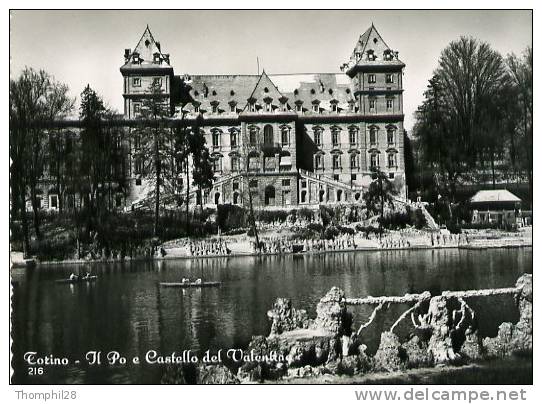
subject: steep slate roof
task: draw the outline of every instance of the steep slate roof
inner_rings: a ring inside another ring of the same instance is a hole
[[[356,65],[386,64],[393,65],[405,65],[396,56],[391,60],[385,60],[384,53],[388,51],[395,55],[393,51],[386,43],[372,23],[370,28],[363,33],[358,40],[348,63],[348,67],[351,68]],[[372,61],[368,60],[367,57],[369,51],[372,51],[376,58]],[[361,58],[357,58],[357,54],[361,54]]]
[[[505,189],[501,189],[499,190],[482,190],[477,192],[470,200],[471,203],[477,203],[500,202],[520,202],[522,200],[509,191]]]
[[[133,51],[129,54],[129,59],[122,68],[134,66],[141,67],[156,67],[156,63],[153,63],[155,53],[159,53],[162,60],[161,67],[171,67],[168,61],[169,55],[162,53],[159,42],[156,41],[153,36],[148,25],[147,25],[145,30]],[[141,64],[133,64],[132,55],[137,52],[142,60]]]
[[[192,75],[190,84],[191,88],[190,95],[194,101],[200,103],[200,108],[207,111],[211,109],[212,102],[219,102],[219,109],[229,111],[229,102],[233,101],[237,102],[237,109],[242,110],[250,97],[256,98],[257,103],[263,103],[263,99],[267,96],[272,97],[274,106],[278,104],[278,100],[282,95],[288,98],[287,103],[291,109],[295,109],[295,102],[299,100],[303,101],[303,108],[310,110],[314,100],[320,100],[320,107],[326,110],[331,110],[330,101],[337,100],[340,109],[348,109],[348,101],[353,100],[353,86],[349,77],[344,73],[317,73],[295,74],[268,74],[264,72],[260,75]],[[264,92],[266,87],[269,93]]]

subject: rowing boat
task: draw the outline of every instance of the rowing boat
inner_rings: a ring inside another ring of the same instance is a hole
[[[199,283],[193,282],[160,282],[160,286],[165,287],[189,288],[208,287],[217,287],[221,285],[221,282],[203,282]]]
[[[96,281],[98,277],[96,276],[91,276],[89,277],[73,279],[67,278],[69,279],[63,279],[55,280],[55,282],[60,283],[66,283],[73,284],[87,282],[91,282]]]

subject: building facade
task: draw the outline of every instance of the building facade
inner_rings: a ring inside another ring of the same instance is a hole
[[[248,187],[253,191],[256,206],[264,208],[357,202],[374,177],[374,169],[378,168],[389,176],[401,196],[405,195],[403,107],[403,70],[405,66],[372,25],[360,36],[348,62],[342,65],[339,73],[281,74],[233,75],[201,75],[185,73],[176,76],[168,53],[163,53],[148,26],[134,49],[125,49],[125,63],[120,69],[124,84],[124,117],[129,120],[138,119],[145,99],[152,96],[151,87],[160,87],[162,100],[170,109],[172,118],[200,122],[212,157],[215,180],[212,188],[199,195],[191,192],[192,203],[201,197],[204,204],[213,205],[225,203],[242,204]],[[144,199],[147,189],[136,150],[132,148],[130,155],[130,189],[127,204],[135,204]]]

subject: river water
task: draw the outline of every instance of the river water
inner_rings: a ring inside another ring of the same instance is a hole
[[[148,350],[155,350],[164,355],[189,349],[196,353],[223,348],[245,348],[253,335],[268,335],[270,326],[266,313],[277,297],[289,297],[296,308],[306,309],[311,317],[315,316],[316,303],[333,286],[340,286],[348,297],[400,295],[428,290],[435,294],[441,291],[512,286],[521,273],[532,273],[532,249],[492,249],[476,251],[451,249],[432,250],[331,253],[319,255],[215,258],[75,266],[43,267],[31,270],[12,270],[12,279],[15,283],[12,320],[14,383],[79,383],[92,384],[125,383],[158,384],[164,370],[160,366],[146,364],[143,359]],[[481,335],[495,336],[498,325],[504,321],[517,321],[518,313],[510,296],[473,299],[469,302],[477,312]],[[85,353],[92,350],[105,352],[116,351],[128,358],[141,357],[143,363],[112,367],[77,365],[73,362],[78,359],[84,363]],[[363,336],[370,353],[377,349],[380,332],[390,326],[406,307],[396,305],[377,317]],[[43,375],[30,375],[22,356],[29,351],[69,358],[69,366],[45,367]],[[188,290],[158,287],[158,281],[178,281],[184,277],[222,281],[222,287]],[[99,276],[95,283],[74,285],[54,283],[55,279],[68,277],[72,271],[89,271]],[[353,310],[355,327],[366,321],[371,313],[371,307],[357,307]]]

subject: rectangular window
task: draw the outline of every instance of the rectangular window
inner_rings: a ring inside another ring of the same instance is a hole
[[[256,180],[250,180],[249,185],[250,188],[257,188],[258,186],[258,181]]]
[[[369,102],[369,108],[372,112],[373,111],[376,109],[376,100],[374,99],[370,99]]]
[[[349,133],[349,138],[350,144],[356,144],[357,142],[357,135],[356,130],[352,129]]]
[[[220,136],[218,131],[214,131],[212,135],[212,141],[213,147],[219,147],[220,140]]]
[[[132,83],[133,87],[141,87],[141,78],[137,77],[135,77],[132,79]]]
[[[287,128],[283,128],[281,134],[281,141],[283,146],[285,146],[289,144],[289,139],[288,130]]]
[[[141,186],[142,182],[140,178],[137,178],[135,183],[137,187],[138,186]]]
[[[386,102],[386,106],[388,111],[394,110],[393,109],[393,99],[387,99]]]
[[[302,181],[301,183],[301,187],[304,188],[308,187],[307,186],[307,181]]]
[[[239,188],[239,182],[235,181],[234,183],[233,181],[233,190],[238,190]]]
[[[333,178],[335,181],[339,181],[339,175],[338,174],[334,174],[333,177]]]
[[[333,169],[337,169],[340,168],[340,156],[336,154],[334,155],[333,156],[332,161],[333,165]]]
[[[389,174],[389,179],[394,179],[394,174],[395,173],[391,172]]]
[[[50,195],[50,208],[55,209],[59,208],[58,207],[58,199],[57,195]]]
[[[134,114],[139,114],[140,112],[141,105],[138,103],[134,103],[133,106],[133,110]]]
[[[320,130],[316,130],[314,133],[314,141],[316,145],[320,146],[321,144],[321,134]]]
[[[388,73],[387,75],[386,73],[386,83],[393,83],[393,74]]]
[[[239,159],[236,157],[232,157],[231,162],[231,167],[232,171],[238,171],[239,169]],[[235,182],[234,185],[234,189],[236,189],[235,186]]]
[[[338,131],[334,130],[332,133],[332,142],[333,146],[338,146],[339,142],[339,135]]]
[[[236,112],[236,105],[230,105],[230,112]]]
[[[231,147],[237,147],[237,133],[233,131],[230,135],[230,143]]]
[[[285,187],[289,187],[290,185],[290,179],[283,179],[282,182],[282,186]]]
[[[163,86],[162,85],[162,78],[158,77],[154,77],[156,78],[153,78],[153,85],[159,87]]]
[[[357,174],[351,174],[351,181],[356,181],[357,179]]]
[[[368,83],[370,83],[371,84],[376,83],[376,75],[374,74],[369,74],[368,77]]]

